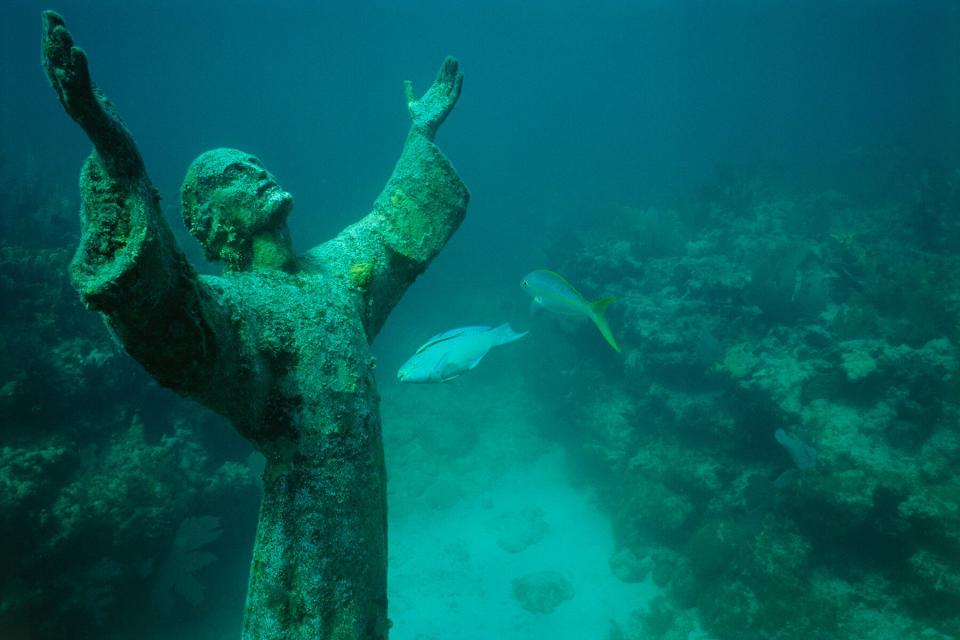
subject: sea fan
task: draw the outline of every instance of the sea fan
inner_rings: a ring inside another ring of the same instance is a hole
[[[153,594],[153,601],[158,610],[168,616],[174,609],[174,592],[193,607],[203,603],[205,587],[195,576],[196,572],[218,560],[215,554],[200,549],[222,536],[219,517],[210,516],[185,518],[180,524],[168,556],[160,568]]]

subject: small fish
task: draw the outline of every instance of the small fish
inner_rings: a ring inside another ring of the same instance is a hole
[[[816,467],[818,453],[816,449],[801,440],[792,433],[783,429],[777,429],[774,435],[777,442],[783,446],[786,450],[791,459],[799,470],[804,471]]]
[[[413,383],[424,383],[443,382],[453,379],[474,368],[491,348],[518,340],[528,333],[515,333],[509,325],[505,323],[495,328],[484,326],[473,326],[457,328],[434,336],[422,346],[399,368],[397,376],[400,382]]]
[[[802,441],[792,433],[781,429],[776,429],[774,436],[777,441],[787,452],[796,467],[783,472],[774,482],[774,486],[779,489],[783,489],[792,485],[799,481],[803,473],[815,468],[817,464],[818,453],[816,449]]]
[[[521,287],[532,297],[535,303],[552,312],[565,315],[584,316],[593,321],[606,341],[615,351],[621,352],[613,336],[604,315],[608,306],[615,301],[610,295],[590,302],[559,274],[546,270],[536,270],[527,274],[521,282]]]

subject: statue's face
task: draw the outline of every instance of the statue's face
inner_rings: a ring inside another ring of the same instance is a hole
[[[204,247],[209,260],[224,260],[231,269],[247,269],[251,263],[253,238],[263,233],[285,235],[287,217],[293,206],[293,197],[281,187],[258,158],[236,149],[218,148],[201,154],[191,165],[181,188],[182,211],[185,225]]]
[[[230,216],[232,224],[238,233],[251,236],[261,231],[284,223],[293,206],[293,198],[291,194],[282,189],[272,174],[267,171],[261,161],[253,156],[243,154],[244,157],[234,159],[223,167],[218,186],[211,190],[209,197],[223,204],[221,215]]]

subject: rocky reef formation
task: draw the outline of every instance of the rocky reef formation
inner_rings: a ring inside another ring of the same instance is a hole
[[[625,351],[622,360],[603,353],[574,364],[562,358],[539,369],[542,392],[572,399],[559,413],[572,416],[570,445],[585,472],[605,487],[621,550],[611,563],[618,573],[637,580],[649,571],[667,594],[638,618],[634,638],[684,638],[698,623],[715,638],[960,638],[960,454],[960,173],[940,181],[918,180],[914,197],[857,203],[836,192],[796,194],[760,181],[721,184],[673,210],[608,206],[591,213],[596,225],[588,235],[558,243],[554,256],[568,256],[557,268],[589,289],[618,297],[609,317]],[[567,340],[578,340],[585,328],[569,327]]]

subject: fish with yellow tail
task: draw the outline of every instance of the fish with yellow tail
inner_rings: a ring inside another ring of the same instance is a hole
[[[610,296],[603,297],[593,302],[588,301],[574,286],[557,273],[547,270],[536,270],[527,274],[521,281],[521,286],[533,299],[534,303],[553,313],[575,316],[583,316],[592,320],[605,340],[615,351],[621,352],[613,336],[605,317],[606,308],[615,300]]]

